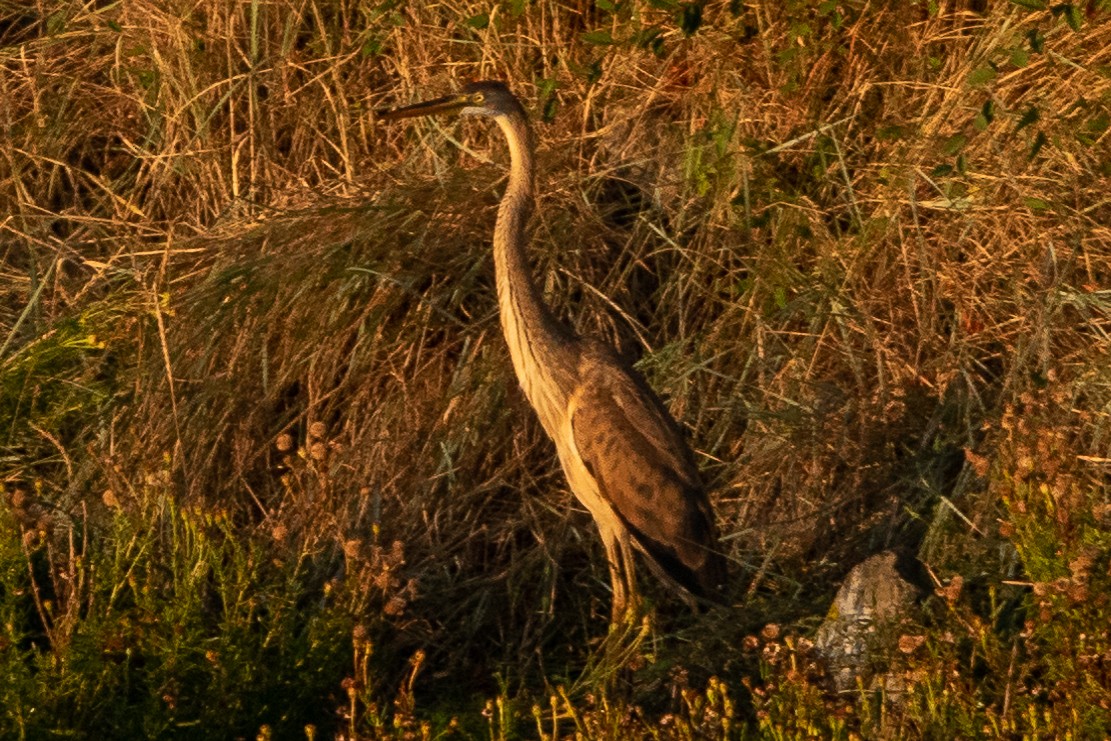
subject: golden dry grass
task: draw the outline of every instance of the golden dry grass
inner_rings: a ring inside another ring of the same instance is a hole
[[[955,666],[957,680],[895,719],[875,720],[861,698],[841,729],[949,733],[965,715],[997,735],[1037,731],[1017,696],[1058,708],[1035,689],[1054,669],[1051,641],[1029,627],[1021,640],[1026,669],[1006,669],[1005,654],[1021,642],[1001,624],[1073,609],[1068,584],[1034,598],[1020,584],[1083,583],[1108,550],[1109,266],[1111,262],[1111,24],[1105,2],[1032,11],[1028,3],[798,4],[546,3],[136,2],[102,6],[59,3],[0,7],[0,254],[5,426],[1,466],[19,557],[61,574],[107,541],[115,517],[171,533],[165,502],[214,521],[275,569],[295,568],[302,591],[295,602],[332,609],[357,666],[320,671],[320,718],[351,704],[349,735],[382,733],[390,699],[399,718],[477,714],[479,698],[521,701],[510,727],[557,683],[623,695],[589,670],[608,609],[606,575],[589,518],[572,503],[551,450],[512,379],[496,316],[488,244],[505,152],[482,123],[380,124],[371,109],[443,92],[464,77],[506,78],[537,114],[544,172],[532,254],[548,298],[579,329],[607,336],[633,357],[690,431],[708,477],[734,575],[733,612],[691,617],[660,594],[658,620],[626,695],[647,707],[626,717],[568,696],[554,713],[590,737],[645,733],[664,711],[712,736],[786,721],[793,703],[826,710],[819,682],[788,677],[777,694],[750,694],[731,732],[707,719],[722,703],[697,693],[715,673],[736,690],[759,664],[741,639],[767,621],[811,630],[844,572],[867,555],[891,547],[917,558],[937,584],[959,573],[1011,607],[997,609],[974,597],[925,622],[941,636],[958,620],[985,647],[987,671],[946,642],[918,667]],[[88,584],[55,598],[64,621],[37,607],[24,641],[61,656],[96,590]],[[1069,695],[1099,707],[1107,660]],[[374,671],[358,668],[364,639],[373,643]],[[988,709],[964,708],[962,693]]]

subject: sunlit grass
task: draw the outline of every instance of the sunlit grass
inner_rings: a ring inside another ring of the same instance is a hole
[[[1109,349],[1111,85],[1107,3],[908,4],[898,10],[861,3],[442,4],[242,3],[76,5],[56,2],[0,10],[0,586],[0,736],[361,738],[1098,738],[1111,734]],[[590,517],[573,503],[551,450],[512,378],[497,316],[488,243],[506,158],[497,135],[478,122],[378,123],[371,109],[444,91],[464,77],[505,77],[536,113],[542,171],[532,253],[542,288],[560,316],[629,354],[691,432],[733,567],[732,606],[694,616],[646,579],[647,621],[608,632],[607,574]],[[853,693],[835,694],[810,641],[844,573],[868,556],[893,547],[920,565],[923,598]]]

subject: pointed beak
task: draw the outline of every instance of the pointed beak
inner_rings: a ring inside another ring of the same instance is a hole
[[[470,101],[463,95],[450,95],[441,98],[402,107],[390,109],[376,109],[376,115],[385,120],[394,120],[428,115],[457,113],[468,105]]]

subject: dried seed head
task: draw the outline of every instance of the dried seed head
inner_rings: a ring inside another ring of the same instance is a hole
[[[1077,582],[1069,585],[1065,592],[1068,598],[1075,604],[1087,602],[1089,598],[1089,591],[1087,583],[1081,582]]]
[[[905,654],[912,654],[926,642],[926,637],[921,635],[916,635],[904,634],[899,637],[898,646],[900,651]]]
[[[10,495],[11,506],[16,509],[22,509],[28,503],[28,496],[25,491],[16,488]]]
[[[308,434],[311,439],[320,439],[324,438],[326,431],[326,427],[324,423],[319,421],[314,421],[309,425]]]
[[[983,477],[987,475],[990,467],[990,461],[985,457],[977,454],[969,448],[965,448],[964,451],[965,458],[975,472],[977,476]]]
[[[963,588],[963,577],[959,574],[953,576],[947,586],[937,589],[935,593],[950,602],[954,602],[959,598]]]
[[[279,452],[289,452],[293,447],[293,439],[291,435],[287,433],[281,433],[276,440],[276,447]]]
[[[1095,553],[1091,551],[1085,551],[1070,561],[1069,566],[1070,571],[1074,578],[1079,579],[1087,579],[1095,562]]]

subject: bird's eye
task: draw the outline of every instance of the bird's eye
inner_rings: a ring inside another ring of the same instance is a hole
[[[479,92],[472,95],[472,102],[476,104],[482,104],[485,98],[484,93]]]

